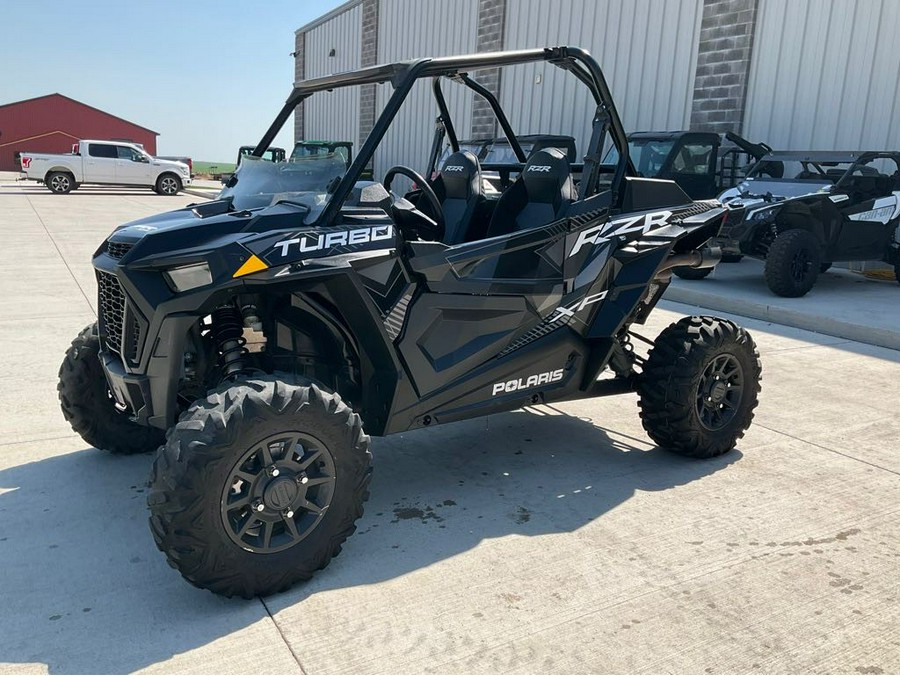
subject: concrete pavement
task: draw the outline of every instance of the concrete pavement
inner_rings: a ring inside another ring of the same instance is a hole
[[[530,409],[374,441],[376,469],[366,514],[339,557],[310,583],[262,601],[228,601],[191,587],[166,565],[147,532],[145,499],[150,457],[118,458],[88,447],[65,425],[55,400],[56,371],[68,341],[94,317],[95,291],[89,256],[115,224],[190,203],[191,197],[163,198],[148,192],[79,192],[65,196],[0,186],[0,220],[6,263],[0,270],[0,433],[0,564],[0,673],[159,672],[201,673],[444,672],[895,673],[900,671],[900,608],[897,585],[900,556],[897,384],[900,380],[900,352],[753,320],[742,320],[760,345],[764,370],[763,395],[755,422],[735,452],[713,461],[690,461],[653,448],[641,428],[633,395]],[[650,337],[692,308],[666,302],[642,333]]]
[[[697,306],[736,313],[746,316],[884,347],[900,350],[900,284],[893,280],[871,279],[850,270],[834,267],[819,276],[815,286],[806,296],[799,298],[781,298],[768,289],[763,276],[763,262],[746,258],[737,264],[719,264],[709,277],[701,280],[685,280],[675,277],[666,298]]]

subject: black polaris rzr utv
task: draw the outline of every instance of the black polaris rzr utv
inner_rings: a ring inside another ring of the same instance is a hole
[[[761,366],[749,333],[724,318],[689,316],[663,330],[645,358],[634,349],[632,327],[643,323],[664,292],[676,265],[714,265],[717,253],[704,245],[717,232],[724,211],[717,202],[693,202],[673,183],[632,177],[625,134],[599,66],[584,49],[560,47],[407,61],[299,82],[253,154],[261,157],[298,103],[312,95],[347,86],[391,86],[393,92],[350,168],[333,153],[281,164],[246,158],[220,199],[122,225],[95,253],[100,319],[76,337],[61,366],[59,392],[64,416],[89,444],[121,454],[158,450],[151,474],[149,504],[152,535],[172,566],[193,584],[222,594],[248,597],[276,592],[328,565],[362,513],[371,471],[369,438],[541,404],[638,391],[641,420],[658,445],[685,456],[713,457],[731,450],[750,424],[757,401]],[[453,152],[432,182],[405,165],[392,167],[379,182],[357,183],[413,85],[429,77],[443,128],[453,148],[459,147],[441,86],[465,86],[486,99],[516,154],[518,179],[494,200],[482,196],[479,161],[469,152]],[[556,148],[535,153],[527,160],[497,99],[467,73],[540,61],[568,71],[588,88],[596,105],[578,187],[573,184],[570,161]],[[612,174],[600,174],[600,154],[607,136],[621,150]],[[401,197],[389,189],[398,174],[414,180],[418,189]]]

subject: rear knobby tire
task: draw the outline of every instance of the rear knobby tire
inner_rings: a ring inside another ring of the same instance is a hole
[[[193,585],[222,595],[249,598],[281,592],[327,565],[355,529],[355,523],[362,515],[371,473],[369,438],[363,431],[360,417],[334,393],[329,393],[312,384],[294,385],[268,375],[227,384],[192,405],[169,432],[166,444],[160,448],[152,468],[149,501],[151,531],[159,549],[166,555],[169,564]],[[303,458],[312,458],[310,485],[318,488],[295,488],[305,481],[297,473]],[[280,468],[277,475],[264,471],[262,465]],[[309,511],[310,503],[320,508],[325,510]],[[293,526],[288,528],[288,508]],[[250,508],[233,507],[246,502]],[[326,456],[313,452],[324,448]]]
[[[128,411],[119,410],[109,391],[107,381],[99,359],[100,344],[97,324],[94,323],[83,330],[73,341],[66,353],[59,371],[58,396],[63,414],[74,430],[91,446],[118,454],[137,454],[155,450],[166,440],[164,431],[136,423],[131,419]]]
[[[707,268],[697,268],[686,266],[681,266],[673,269],[673,273],[680,278],[688,280],[698,280],[707,277],[715,269],[711,267]]]
[[[771,291],[777,295],[784,297],[802,297],[813,287],[819,274],[822,263],[822,253],[818,238],[811,232],[801,229],[791,229],[781,233],[776,237],[767,254],[765,264],[765,280]]]
[[[761,368],[758,352],[749,332],[729,321],[713,317],[695,316],[684,318],[666,328],[657,338],[644,366],[639,385],[640,415],[644,429],[660,447],[681,455],[699,458],[715,457],[732,450],[751,423],[759,399]],[[718,365],[724,365],[723,378],[715,378]],[[719,416],[718,424],[711,424],[709,416]]]
[[[900,283],[900,261],[897,261],[894,265],[894,269],[895,277],[897,282]]]

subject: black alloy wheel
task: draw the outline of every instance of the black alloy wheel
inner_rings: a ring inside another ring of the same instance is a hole
[[[707,430],[716,431],[725,428],[734,417],[741,402],[744,385],[743,369],[737,358],[731,354],[719,354],[711,360],[705,369],[698,383],[696,398],[696,408],[699,421]]]
[[[298,431],[268,437],[248,450],[232,469],[222,496],[221,514],[229,537],[239,546],[255,553],[267,554],[284,550],[304,540],[320,522],[329,506],[334,492],[336,474],[334,460],[323,443]]]

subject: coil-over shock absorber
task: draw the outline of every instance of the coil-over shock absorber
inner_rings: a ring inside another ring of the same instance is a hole
[[[211,332],[216,343],[219,356],[219,362],[226,378],[243,371],[245,367],[244,357],[249,351],[245,348],[246,340],[243,336],[243,329],[244,323],[242,313],[233,305],[224,305],[212,311],[212,323]]]

